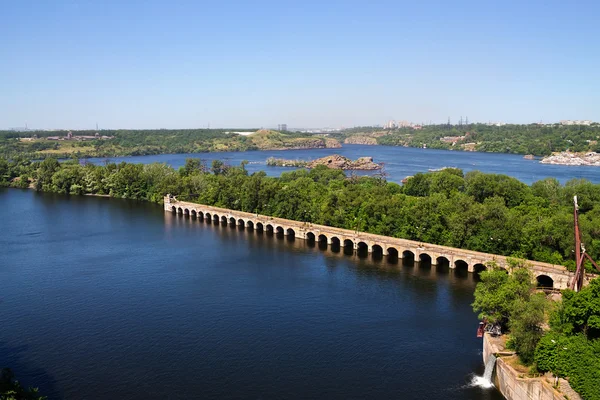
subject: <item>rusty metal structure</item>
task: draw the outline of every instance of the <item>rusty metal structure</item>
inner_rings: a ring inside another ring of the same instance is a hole
[[[583,243],[581,240],[578,215],[579,208],[578,207],[577,196],[574,196],[574,224],[575,246],[575,252],[576,270],[574,278],[569,284],[569,288],[576,291],[580,291],[583,286],[585,273],[584,262],[586,258],[591,262],[594,267],[600,271],[600,267],[596,263],[586,251]]]

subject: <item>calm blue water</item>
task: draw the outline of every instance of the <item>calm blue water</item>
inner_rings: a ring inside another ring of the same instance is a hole
[[[497,391],[468,386],[473,373],[482,374],[481,341],[475,338],[477,320],[470,307],[475,283],[471,274],[460,275],[423,265],[419,267],[345,255],[310,245],[228,226],[219,226],[164,213],[160,206],[116,199],[64,196],[6,189],[0,191],[0,366],[10,366],[25,385],[36,385],[52,399],[426,399],[501,399]]]
[[[383,162],[390,181],[399,182],[405,177],[416,173],[444,167],[453,167],[463,169],[464,171],[479,170],[484,172],[505,174],[516,178],[528,184],[547,177],[556,177],[562,184],[573,178],[584,178],[596,183],[600,183],[600,168],[587,166],[567,166],[540,164],[538,160],[526,160],[520,155],[439,150],[385,146],[346,145],[338,149],[287,150],[188,154],[167,154],[163,155],[88,159],[89,162],[100,163],[107,161],[141,163],[163,162],[177,168],[183,165],[188,157],[206,159],[208,166],[213,159],[221,159],[232,165],[239,165],[241,161],[247,160],[251,163],[246,167],[251,173],[263,169],[268,175],[277,176],[283,172],[293,170],[288,168],[266,166],[266,159],[270,157],[293,159],[310,160],[333,154],[339,154],[352,159],[364,156],[372,156],[375,162]]]

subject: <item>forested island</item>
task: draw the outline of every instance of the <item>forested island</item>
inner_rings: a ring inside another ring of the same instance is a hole
[[[555,179],[550,178],[536,182],[529,186],[509,176],[472,171],[466,174],[459,170],[450,168],[435,172],[417,174],[401,186],[379,177],[346,177],[343,171],[320,166],[309,171],[299,170],[285,173],[280,177],[269,177],[263,172],[248,174],[244,163],[240,166],[230,166],[216,160],[209,167],[198,159],[188,159],[184,167],[176,170],[165,164],[108,163],[102,166],[72,160],[60,163],[54,157],[41,161],[0,159],[0,185],[75,195],[99,195],[162,202],[164,194],[171,193],[183,200],[267,215],[443,245],[564,265],[573,270],[573,194],[579,196],[580,222],[583,239],[592,258],[600,259],[600,186],[585,180],[572,180],[563,186]]]
[[[316,133],[263,130],[234,131],[221,129],[151,130],[127,130],[71,131],[73,137],[86,137],[90,140],[65,140],[69,131],[30,131],[26,132],[0,131],[0,156],[7,158],[22,156],[32,159],[41,159],[49,157],[66,158],[74,156],[80,158],[146,155],[170,153],[191,153],[233,151],[327,148],[341,147],[340,143],[374,145],[383,145],[455,150],[521,154],[548,156],[555,152],[582,152],[599,151],[600,125],[542,125],[538,124],[497,126],[485,124],[474,124],[452,125],[443,124],[389,129],[383,129],[379,127],[362,127],[347,129],[336,132]]]
[[[305,160],[290,160],[271,157],[267,159],[266,164],[268,166],[306,168],[311,169],[322,165],[332,169],[347,170],[377,170],[382,169],[381,165],[374,162],[372,157],[360,157],[356,160],[351,160],[346,157],[335,154],[330,156],[322,157],[318,159],[309,161]]]

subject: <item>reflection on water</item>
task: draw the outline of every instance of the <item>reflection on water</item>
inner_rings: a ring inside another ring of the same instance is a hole
[[[474,288],[475,283],[479,281],[479,273],[471,273],[462,268],[450,268],[448,261],[441,262],[437,265],[432,265],[430,256],[417,261],[410,252],[408,257],[398,258],[397,254],[386,255],[370,253],[365,249],[354,249],[350,246],[343,246],[310,240],[305,240],[270,232],[262,231],[221,221],[217,222],[180,214],[164,213],[165,226],[169,228],[189,227],[199,225],[229,240],[245,241],[251,246],[259,245],[278,250],[311,253],[318,253],[327,258],[335,258],[353,261],[359,269],[377,274],[378,273],[395,274],[400,275],[405,274],[433,280],[446,279],[454,285],[458,285],[468,288]]]
[[[0,364],[10,364],[23,384],[37,386],[51,399],[150,399],[183,398],[314,399],[389,398],[500,399],[496,390],[468,386],[473,374],[482,375],[481,340],[475,337],[477,319],[470,309],[475,283],[474,276],[424,262],[366,254],[215,223],[209,223],[165,213],[160,206],[127,200],[66,196],[0,189],[0,248]]]

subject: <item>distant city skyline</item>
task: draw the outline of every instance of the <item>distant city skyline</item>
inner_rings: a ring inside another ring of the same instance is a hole
[[[350,0],[342,3],[306,0],[299,5],[271,0],[208,2],[119,2],[58,0],[38,3],[33,7],[26,2],[7,2],[2,5],[3,22],[0,26],[0,52],[8,62],[0,63],[0,126],[54,129],[94,129],[96,122],[106,129],[249,128],[287,126],[327,127],[378,125],[395,118],[418,123],[433,121],[440,123],[468,114],[470,121],[503,121],[508,123],[557,122],[561,120],[600,120],[600,81],[597,77],[599,24],[600,5],[597,1],[553,2],[522,2],[513,0],[497,3],[464,1],[452,2],[409,2],[385,0],[369,3]]]

